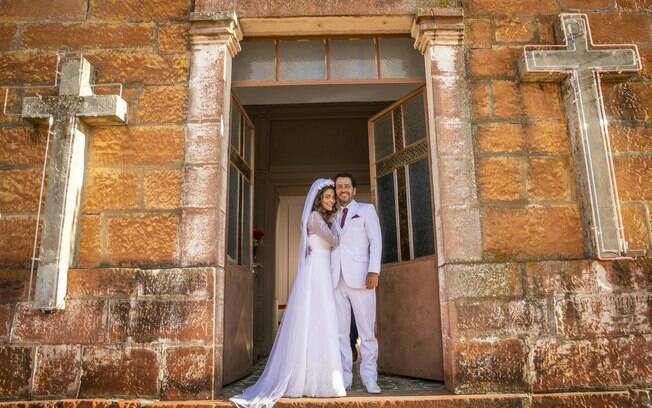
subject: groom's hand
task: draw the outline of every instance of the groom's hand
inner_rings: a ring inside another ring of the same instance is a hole
[[[376,289],[378,285],[379,279],[379,274],[374,272],[370,272],[367,274],[366,281],[366,288],[370,290]]]

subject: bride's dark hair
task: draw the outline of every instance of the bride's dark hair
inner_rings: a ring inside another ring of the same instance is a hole
[[[337,211],[335,204],[332,210],[328,211],[323,208],[321,204],[324,192],[329,189],[333,190],[333,194],[335,194],[335,188],[331,185],[327,185],[319,190],[316,197],[311,210],[319,212],[322,217],[327,224],[331,221],[332,217]]]

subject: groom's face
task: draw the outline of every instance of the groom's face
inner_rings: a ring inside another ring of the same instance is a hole
[[[336,192],[338,203],[341,205],[347,205],[352,201],[355,196],[357,188],[353,187],[351,179],[348,177],[338,177],[335,181]]]

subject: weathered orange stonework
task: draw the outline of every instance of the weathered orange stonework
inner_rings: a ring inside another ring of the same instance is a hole
[[[43,127],[33,128],[15,116],[0,114],[0,401],[0,408],[141,408],[146,400],[207,400],[221,398],[225,298],[224,231],[228,145],[231,60],[237,52],[240,28],[231,15],[241,19],[334,16],[421,16],[415,27],[425,60],[435,142],[431,160],[437,171],[433,186],[438,203],[439,278],[446,387],[453,393],[488,395],[352,398],[337,400],[338,406],[501,407],[649,407],[652,384],[652,258],[605,262],[587,258],[563,86],[553,83],[522,83],[517,62],[525,44],[559,44],[554,30],[560,12],[587,12],[596,43],[635,43],[643,59],[643,71],[626,82],[602,84],[626,235],[632,248],[652,250],[652,27],[649,2],[632,0],[391,0],[319,2],[300,0],[16,0],[0,2],[0,86],[53,85],[57,51],[81,52],[98,69],[98,84],[121,82],[130,113],[127,127],[94,127],[89,134],[86,175],[74,264],[68,277],[67,309],[48,314],[30,308],[29,274],[46,131]],[[220,402],[150,403],[153,408],[229,406]],[[278,406],[333,406],[334,400],[283,400]],[[455,29],[429,18],[443,11],[453,16],[464,13]]]

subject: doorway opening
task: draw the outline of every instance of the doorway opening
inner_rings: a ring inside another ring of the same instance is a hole
[[[253,128],[254,140],[251,234],[257,238],[252,247],[251,277],[243,279],[228,262],[225,286],[224,382],[240,384],[225,388],[225,396],[254,381],[256,376],[243,377],[261,366],[272,345],[296,272],[300,217],[306,192],[316,177],[331,177],[342,170],[352,173],[358,181],[357,200],[376,204],[383,233],[383,261],[381,283],[378,290],[377,333],[380,348],[379,371],[390,384],[407,377],[429,380],[415,383],[410,391],[443,391],[442,346],[434,230],[432,184],[425,96],[423,76],[406,80],[370,81],[330,81],[331,69],[327,66],[325,79],[275,83],[273,79],[258,82],[236,81],[233,86],[233,108],[241,111],[239,118],[231,115],[232,129],[236,123],[246,133],[249,125]],[[283,44],[274,41],[276,49],[276,74],[268,67],[269,75],[279,76],[278,50]],[[398,58],[399,65],[411,61]],[[238,209],[239,214],[246,214],[248,209]]]

